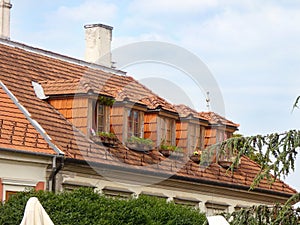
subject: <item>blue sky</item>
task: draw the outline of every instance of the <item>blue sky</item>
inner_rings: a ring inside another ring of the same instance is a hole
[[[171,43],[182,47],[198,56],[209,68],[221,89],[225,105],[225,116],[235,122],[240,124],[240,133],[245,135],[264,134],[272,132],[283,132],[290,129],[296,129],[300,127],[300,110],[291,113],[292,106],[296,98],[300,93],[300,80],[299,76],[300,68],[300,2],[289,0],[266,1],[252,0],[231,0],[227,1],[215,0],[187,0],[183,1],[175,0],[148,0],[118,1],[90,0],[39,1],[35,0],[11,0],[13,5],[11,17],[11,39],[34,46],[57,52],[78,58],[84,58],[84,34],[83,25],[91,23],[102,23],[113,26],[113,48],[140,41],[161,41]],[[142,65],[127,68],[131,75],[142,72],[149,76],[154,73],[158,73],[158,69],[149,72],[149,65],[144,71]],[[299,169],[286,181],[300,191]],[[200,94],[197,98],[199,104],[195,104],[197,109],[204,111],[205,107],[204,97]],[[185,90],[193,89],[186,86]]]

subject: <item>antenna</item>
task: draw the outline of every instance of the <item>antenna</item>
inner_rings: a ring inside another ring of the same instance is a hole
[[[206,96],[206,104],[207,102],[206,106],[208,111],[210,111],[210,99],[209,95],[210,93],[211,92],[207,91]]]

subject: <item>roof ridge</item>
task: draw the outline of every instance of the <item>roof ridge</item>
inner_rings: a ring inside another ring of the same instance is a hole
[[[46,50],[39,48],[27,45],[23,43],[13,41],[6,39],[0,38],[0,44],[6,45],[12,47],[19,48],[26,51],[35,53],[43,55],[49,57],[67,62],[78,65],[82,66],[86,66],[94,69],[98,69],[103,71],[106,72],[118,75],[125,76],[126,72],[124,71],[111,68],[103,66],[98,64],[92,63],[79,59],[65,55],[53,52],[53,51]]]

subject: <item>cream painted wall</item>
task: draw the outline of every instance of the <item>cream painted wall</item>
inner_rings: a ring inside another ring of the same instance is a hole
[[[23,191],[29,188],[34,188],[38,182],[46,182],[47,180],[46,176],[47,170],[48,165],[51,165],[51,158],[47,157],[31,156],[23,154],[11,153],[3,152],[0,156],[0,177],[2,181],[3,189],[3,194],[2,199],[5,201],[6,191]]]

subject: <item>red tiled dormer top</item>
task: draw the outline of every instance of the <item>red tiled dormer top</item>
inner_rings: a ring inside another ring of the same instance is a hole
[[[203,118],[204,118],[209,121],[210,124],[220,124],[228,126],[231,126],[237,128],[239,127],[239,124],[237,124],[229,120],[224,117],[221,116],[216,113],[212,112],[200,112],[199,115]]]
[[[76,162],[81,161],[86,161],[96,163],[103,166],[114,166],[123,170],[127,168],[139,172],[152,172],[156,174],[174,174],[183,179],[190,178],[202,182],[213,182],[217,185],[234,185],[237,187],[248,188],[257,172],[260,170],[259,166],[244,156],[241,165],[232,175],[215,163],[204,169],[200,169],[199,165],[190,161],[168,160],[157,151],[153,151],[149,154],[146,154],[129,150],[120,143],[117,149],[109,148],[97,145],[85,136],[46,101],[41,100],[37,98],[31,85],[31,81],[48,81],[81,79],[84,74],[88,74],[87,79],[94,76],[97,82],[101,83],[101,79],[105,83],[111,84],[106,86],[111,89],[115,83],[117,87],[129,86],[133,93],[139,94],[141,86],[130,77],[118,76],[94,69],[53,58],[53,53],[50,57],[31,51],[27,51],[16,47],[0,44],[0,79],[30,114],[32,119],[38,122],[40,125],[51,138],[51,142],[65,153],[65,157]],[[296,191],[277,179],[271,187],[264,179],[260,184],[259,188],[266,191],[273,191],[280,194],[294,194]],[[1,95],[1,103],[10,107],[0,107],[4,110],[3,119],[11,122],[15,121],[11,114],[19,113],[12,107],[14,107],[2,90]],[[15,149],[23,149],[19,142],[9,142],[6,137],[1,143],[1,147],[9,147]],[[40,151],[40,149],[44,149],[50,153],[54,153],[50,148],[44,147],[37,149],[33,146],[28,146],[28,151]],[[26,123],[26,119],[20,114],[17,121],[20,120]],[[15,136],[23,138],[26,136],[22,132]],[[30,134],[37,134],[32,126],[30,130]],[[42,139],[38,139],[43,147],[45,143]],[[223,122],[233,125],[237,125],[226,120]],[[182,168],[178,171],[174,173],[174,168]],[[65,86],[61,91],[69,89]],[[7,132],[13,132],[6,127]],[[151,102],[157,101],[152,98]],[[141,100],[144,98],[137,98]]]
[[[131,77],[121,77],[117,80],[114,76],[110,76],[105,79],[91,79],[84,77],[80,79],[55,80],[45,81],[40,81],[40,83],[44,89],[46,95],[56,95],[79,94],[91,92],[100,95],[104,95],[112,97],[119,101],[127,100],[132,102],[141,104],[145,105],[150,109],[155,109],[159,107],[168,111],[175,112],[176,111],[172,104],[169,103],[164,99],[155,94],[147,88],[136,81]]]
[[[198,119],[207,120],[207,118],[200,115],[200,113],[193,109],[185,105],[181,104],[179,105],[174,105],[174,106],[177,111],[179,115],[179,116],[184,118],[186,117],[193,116],[193,117]]]

